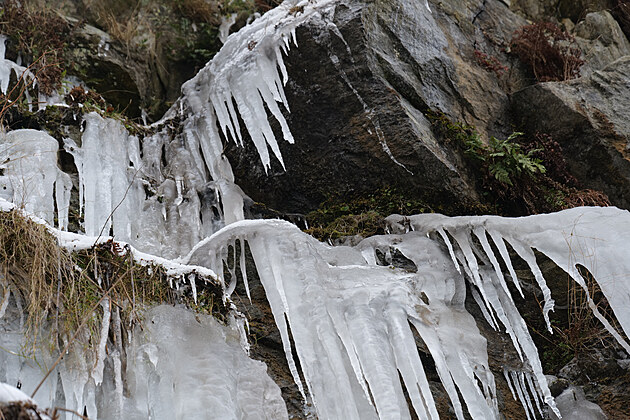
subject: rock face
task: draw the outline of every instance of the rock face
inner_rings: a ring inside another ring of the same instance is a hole
[[[587,76],[595,70],[601,70],[609,64],[622,57],[630,54],[630,44],[623,33],[618,23],[608,11],[591,12],[581,21],[575,27],[574,32],[577,37],[577,41],[585,56],[586,65],[581,68],[581,76]]]
[[[394,188],[411,198],[424,200],[435,210],[450,214],[474,213],[485,200],[465,156],[437,133],[428,115],[443,115],[452,121],[475,126],[485,141],[491,136],[505,138],[515,130],[548,134],[562,146],[570,171],[584,186],[606,192],[615,205],[630,209],[630,44],[614,17],[604,9],[612,7],[612,1],[447,0],[430,2],[431,12],[418,0],[340,0],[332,16],[333,26],[305,25],[297,29],[298,48],[293,48],[284,60],[290,77],[285,90],[291,111],[285,114],[296,144],[279,143],[287,167],[274,160],[268,172],[264,170],[250,138],[243,149],[227,142],[224,151],[233,166],[237,183],[250,198],[283,213],[304,213],[319,207],[330,194],[365,195],[382,188]],[[167,58],[128,52],[101,30],[86,26],[77,36],[71,51],[85,76],[103,79],[93,86],[115,104],[133,103],[132,117],[156,95],[167,101],[176,98],[180,83],[187,78],[185,62],[168,62]],[[570,18],[576,23],[574,32],[587,60],[580,80],[536,84],[518,60],[505,52],[514,31],[528,22],[524,18]],[[271,376],[280,385],[291,417],[305,419],[302,400],[285,361],[281,340],[253,262],[248,260],[252,301],[248,301],[239,281],[234,300],[240,311],[249,317],[253,357],[266,362]],[[599,364],[578,357],[559,372],[566,359],[552,372],[562,378],[556,396],[571,386],[585,386],[586,398],[598,403],[614,419],[629,416],[625,394],[630,378],[627,359],[619,362],[610,353],[598,352]],[[469,295],[467,305],[487,340],[492,368],[495,372],[502,414],[507,418],[524,419],[522,407],[512,399],[507,382],[502,379],[503,368],[523,368],[506,337],[490,328]],[[535,282],[532,278],[525,298],[516,302],[523,312],[540,319]],[[436,372],[428,372],[443,418],[454,417]],[[564,278],[557,278],[551,288],[559,304],[560,318],[567,315],[568,297],[556,297],[566,289]],[[605,379],[615,377],[611,385],[591,385],[592,380]],[[431,356],[424,350],[422,362],[431,367]],[[17,121],[21,124],[34,123],[32,116]],[[59,140],[68,133],[53,133]],[[270,120],[276,132],[279,128],[274,120]],[[598,368],[587,372],[589,364]],[[63,120],[64,129],[72,124]]]
[[[485,201],[478,181],[470,171],[471,160],[437,134],[426,116],[437,112],[455,122],[475,126],[483,139],[505,138],[514,131],[549,134],[565,149],[570,169],[584,186],[608,193],[615,204],[627,208],[623,183],[625,169],[624,116],[617,97],[628,89],[623,80],[623,57],[630,53],[630,45],[615,19],[596,2],[585,2],[580,8],[591,11],[575,28],[576,42],[584,52],[583,78],[575,82],[538,85],[514,56],[505,53],[515,30],[528,22],[509,9],[524,10],[531,7],[560,18],[559,6],[540,2],[467,1],[445,1],[433,4],[431,13],[419,2],[401,0],[366,3],[356,0],[341,1],[333,13],[334,26],[305,25],[297,29],[300,47],[289,52],[286,62],[290,77],[286,92],[291,112],[285,114],[296,144],[280,143],[287,168],[275,162],[267,174],[250,143],[243,149],[227,143],[225,152],[232,164],[239,185],[253,199],[283,213],[304,213],[316,209],[331,194],[363,196],[382,187],[391,187],[427,202],[432,209],[449,214],[476,213]],[[574,136],[599,144],[600,148],[577,146]],[[616,60],[620,62],[597,74],[591,74]],[[576,129],[580,114],[590,121]],[[573,112],[565,112],[555,105],[556,99]]]
[[[630,139],[630,116],[627,112],[630,108],[630,86],[626,77],[630,69],[630,57],[626,56],[616,61],[601,71],[595,71],[592,75],[574,81],[558,83],[554,82],[537,84],[514,94],[513,101],[517,121],[530,132],[540,131],[549,134],[560,143],[568,157],[567,161],[573,174],[586,186],[604,191],[615,205],[626,208],[630,207],[630,165],[628,143]]]
[[[335,27],[298,27],[297,37],[300,47],[291,51],[285,61],[290,75],[286,91],[291,112],[286,116],[296,141],[294,145],[280,144],[287,163],[286,171],[276,163],[267,175],[249,145],[243,151],[229,144],[226,151],[237,175],[237,183],[254,199],[283,212],[303,212],[315,209],[332,190],[341,194],[370,192],[386,186],[395,187],[433,203],[447,203],[442,210],[450,213],[470,211],[479,201],[478,194],[459,157],[436,138],[425,115],[430,110],[446,114],[454,120],[476,125],[482,132],[503,135],[509,131],[509,122],[505,117],[508,104],[506,91],[511,80],[499,80],[496,74],[487,71],[474,60],[475,49],[485,49],[491,54],[499,50],[503,39],[524,22],[499,1],[486,1],[446,2],[434,6],[431,14],[420,1],[379,1],[372,3],[341,1],[334,13]],[[483,33],[484,28],[492,28],[490,33]]]

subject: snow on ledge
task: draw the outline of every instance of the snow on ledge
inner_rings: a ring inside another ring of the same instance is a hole
[[[14,204],[0,198],[0,211],[7,212],[15,209],[21,213],[21,215],[37,223],[45,226],[49,232],[57,238],[60,246],[71,252],[90,249],[96,245],[112,241],[119,245],[121,249],[129,249],[136,263],[144,266],[153,264],[161,266],[166,270],[166,274],[170,277],[179,277],[190,274],[196,275],[206,281],[210,280],[222,285],[223,284],[219,277],[211,269],[201,266],[184,264],[142,252],[125,242],[119,241],[115,241],[111,236],[103,236],[93,237],[70,232],[62,231],[51,226],[42,219],[32,215],[19,208]]]

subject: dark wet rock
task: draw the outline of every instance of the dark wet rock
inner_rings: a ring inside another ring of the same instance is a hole
[[[560,395],[564,390],[568,388],[569,384],[567,380],[563,378],[559,378],[552,376],[548,376],[549,384],[549,388],[551,392],[552,396],[556,397]]]
[[[286,172],[276,160],[269,173],[265,172],[251,143],[242,150],[231,143],[226,146],[226,153],[232,163],[238,183],[253,200],[283,212],[305,212],[315,209],[331,194],[365,194],[387,186],[395,188],[427,201],[437,210],[452,214],[474,212],[481,200],[462,158],[436,137],[425,115],[429,110],[443,113],[455,121],[476,125],[482,134],[505,135],[510,133],[507,91],[521,87],[520,66],[515,62],[516,70],[500,80],[497,74],[481,66],[475,58],[475,51],[480,51],[504,61],[513,60],[501,52],[512,32],[525,22],[499,1],[442,2],[433,6],[433,13],[428,13],[422,2],[382,1],[371,3],[350,0],[339,3],[334,13],[335,28],[322,28],[312,24],[298,28],[297,35],[300,47],[291,51],[285,61],[290,75],[286,91],[291,112],[286,117],[296,141],[294,146],[282,141],[280,146],[286,165]]]
[[[93,89],[100,93],[109,103],[116,105],[121,112],[124,108],[130,116],[136,117],[140,116],[140,109],[142,102],[150,88],[147,84],[151,79],[150,70],[146,64],[146,60],[142,56],[130,57],[122,50],[118,44],[113,42],[109,34],[89,25],[84,25],[76,31],[71,44],[67,51],[67,56],[74,65],[73,71]]]
[[[517,122],[519,126],[530,132],[542,132],[550,135],[562,146],[570,170],[585,187],[603,191],[609,196],[613,204],[625,208],[630,208],[630,157],[628,145],[630,138],[630,85],[627,80],[627,75],[630,70],[630,57],[626,56],[621,58],[602,70],[594,72],[591,76],[568,82],[553,82],[537,84],[514,94],[513,103]]]

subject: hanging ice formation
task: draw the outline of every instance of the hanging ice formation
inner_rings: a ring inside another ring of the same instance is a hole
[[[624,232],[630,231],[630,213],[613,208],[578,208],[554,214],[508,219],[494,216],[449,218],[441,215],[391,216],[389,221],[394,234],[366,239],[354,249],[345,247],[331,248],[304,234],[291,224],[279,221],[244,221],[227,227],[195,247],[186,261],[207,264],[217,272],[222,272],[228,246],[247,240],[283,339],[286,356],[297,384],[301,384],[292,352],[298,355],[307,385],[320,418],[410,418],[402,386],[407,390],[415,412],[420,418],[438,418],[435,406],[413,336],[415,328],[429,350],[458,418],[463,419],[463,403],[473,419],[498,418],[494,379],[488,365],[485,339],[480,334],[472,317],[464,308],[467,280],[490,325],[509,334],[516,350],[533,375],[511,373],[511,381],[529,416],[535,417],[534,407],[540,397],[552,411],[557,412],[538,358],[538,352],[516,307],[501,267],[505,264],[516,289],[520,291],[520,285],[507,250],[508,243],[529,266],[545,296],[545,316],[553,307],[553,301],[536,261],[533,248],[545,254],[587,291],[587,286],[577,267],[582,265],[595,277],[627,335],[630,327],[630,307],[627,278],[630,267],[623,248]],[[413,262],[418,271],[414,273],[379,265],[376,250],[386,255],[397,251]],[[628,351],[628,344],[588,300],[595,314]]]
[[[438,215],[388,218],[392,234],[366,239],[355,248],[326,246],[285,221],[244,221],[243,194],[223,153],[222,138],[242,144],[241,128],[247,130],[266,169],[274,158],[284,165],[276,139],[267,119],[267,109],[279,123],[284,141],[294,141],[279,104],[288,109],[283,87],[288,78],[282,55],[296,39],[295,28],[307,20],[333,26],[327,17],[335,8],[334,0],[286,2],[226,39],[224,47],[198,75],[183,86],[183,96],[155,127],[157,133],[140,141],[118,122],[87,114],[81,146],[65,138],[65,149],[74,156],[78,174],[79,199],[87,241],[111,234],[145,251],[170,258],[189,253],[182,261],[208,267],[216,272],[235,271],[234,264],[241,264],[242,281],[247,285],[244,252],[238,261],[227,264],[228,249],[250,249],[282,338],[286,358],[296,383],[304,395],[309,392],[319,419],[408,419],[414,413],[422,419],[438,419],[437,409],[416,343],[415,332],[428,349],[458,419],[467,411],[474,420],[499,418],[495,381],[489,366],[485,340],[464,305],[467,285],[491,326],[508,334],[523,363],[523,371],[504,371],[509,385],[532,419],[544,409],[560,414],[552,398],[533,342],[509,289],[522,290],[508,252],[508,244],[528,265],[545,297],[544,318],[553,308],[553,298],[537,264],[534,249],[546,255],[587,290],[579,265],[595,277],[627,336],[630,331],[630,290],[623,235],[630,230],[630,213],[616,209],[580,208],[553,214],[511,219],[488,216],[451,218]],[[176,316],[159,307],[147,315],[157,323],[133,337],[127,359],[128,396],[121,395],[122,367],[113,356],[94,378],[83,360],[68,358],[59,373],[64,400],[69,409],[86,405],[101,418],[147,418],[179,418],[210,407],[224,418],[287,418],[276,386],[270,383],[263,366],[248,359],[238,343],[238,326],[218,327],[208,320],[200,327],[186,314]],[[21,167],[6,164],[3,181],[14,190],[1,196],[26,205],[27,209],[52,223],[53,190],[56,194],[60,228],[66,226],[67,180],[56,168],[56,158],[43,156],[41,160],[26,159]],[[33,155],[51,154],[57,149],[43,133],[22,130],[2,137],[2,147],[32,140]],[[0,380],[37,377],[37,370],[6,358],[0,364]],[[595,315],[628,351],[630,346],[589,300]],[[8,309],[3,298],[3,323],[20,319],[18,300]],[[12,183],[35,175],[44,180],[35,191]],[[388,266],[394,251],[410,260],[409,270]],[[182,349],[163,338],[177,335],[192,341]],[[4,347],[17,348],[19,336],[2,335]],[[167,126],[178,115],[182,129],[173,135]],[[53,402],[58,383],[51,383],[43,394]],[[233,275],[224,287],[228,297],[235,289],[237,278]],[[298,355],[304,382],[292,354]],[[0,66],[2,87],[7,66]]]
[[[57,161],[58,141],[45,133],[38,130],[14,130],[8,133],[0,133],[0,174],[0,197],[23,206],[30,213],[42,218],[51,225],[57,215],[59,229],[66,230],[68,221],[67,217],[72,185],[70,177],[58,168]],[[58,215],[53,214],[55,206],[58,210]]]

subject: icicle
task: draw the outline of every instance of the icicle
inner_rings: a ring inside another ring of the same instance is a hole
[[[526,389],[523,389],[523,385],[520,380],[519,375],[520,372],[511,371],[510,374],[514,388],[515,388],[518,396],[518,398],[522,405],[528,420],[532,420],[530,414],[531,402],[529,401],[529,397]]]
[[[224,45],[229,35],[230,28],[232,27],[236,20],[237,14],[233,13],[227,17],[222,15],[222,20],[219,29],[219,39]]]
[[[532,418],[535,419],[536,415],[532,404],[530,394],[527,387],[525,380],[525,373],[521,371],[517,373],[519,382],[523,395],[525,396],[525,400],[526,410],[530,412]],[[534,393],[534,397],[538,396]]]
[[[481,227],[477,227],[473,229],[473,232],[480,242],[485,253],[489,259],[494,269],[498,279],[505,292],[508,297],[512,298],[509,290],[506,283],[500,266],[498,261],[491,248],[487,238],[485,229]]]
[[[507,383],[512,396],[515,401],[517,401],[517,396],[513,387],[511,378],[507,369],[504,368],[503,370],[503,374]]]
[[[6,310],[8,306],[9,300],[11,294],[11,290],[9,285],[5,285],[4,288],[4,293],[2,299],[0,303],[0,320],[4,317]]]
[[[179,176],[175,181],[176,183],[177,197],[174,202],[174,206],[179,206],[183,201],[182,191],[183,189],[183,181]]]
[[[197,303],[197,296],[196,281],[196,277],[194,273],[190,273],[188,277],[192,292],[194,302]]]
[[[246,261],[246,254],[245,241],[241,238],[239,238],[240,248],[240,269],[244,285],[249,302],[251,303],[251,297],[248,280],[247,276]]]
[[[264,169],[269,170],[271,163],[267,148],[271,149],[282,166],[284,165],[277,141],[269,124],[265,109],[269,111],[279,123],[285,140],[293,143],[293,138],[277,103],[282,103],[288,110],[288,104],[282,87],[287,81],[286,70],[280,48],[289,36],[297,46],[295,28],[308,20],[322,20],[325,14],[335,3],[330,0],[322,0],[317,2],[302,2],[303,12],[296,14],[289,12],[294,3],[288,2],[275,8],[234,34],[226,38],[224,46],[207,66],[194,78],[183,85],[184,100],[180,101],[180,106],[185,104],[191,108],[192,114],[203,115],[212,119],[217,118],[224,135],[229,132],[233,140],[238,144],[242,143],[235,110],[232,105],[232,101],[236,102],[238,111],[261,159]]]
[[[75,141],[69,138],[64,138],[64,148],[67,152],[73,156],[74,161],[78,176],[79,186],[78,184],[79,202],[79,217],[83,216],[84,200],[84,186],[83,163],[83,155],[81,149],[77,145]]]
[[[115,394],[116,398],[115,400],[115,404],[116,411],[122,415],[123,413],[124,392],[122,374],[122,368],[121,355],[117,349],[116,351],[112,352],[111,357],[114,367],[114,378]]]
[[[534,400],[537,409],[542,419],[544,416],[539,400],[540,398],[538,389],[533,382],[532,377],[530,374],[526,373],[524,375],[528,385],[531,391],[531,394]]]
[[[59,170],[57,174],[57,178],[55,182],[55,199],[57,210],[58,228],[63,231],[67,230],[68,226],[68,215],[70,203],[70,197],[72,186],[72,182],[70,176]]]
[[[474,299],[481,311],[484,317],[490,326],[496,331],[498,331],[498,326],[494,317],[490,315],[486,306],[478,292],[477,289],[472,289],[471,291]]]
[[[103,376],[104,364],[106,356],[106,346],[108,338],[111,314],[109,298],[105,297],[101,303],[101,307],[103,308],[103,317],[101,325],[97,355],[97,361],[92,372],[92,377],[97,386],[101,384],[103,380]]]
[[[442,227],[438,227],[437,231],[440,235],[444,241],[448,249],[450,255],[452,259],[454,265],[458,272],[461,274],[461,270],[454,253],[453,247],[451,242],[446,233]]]
[[[488,232],[492,238],[495,244],[507,267],[511,277],[512,281],[522,297],[525,298],[518,278],[512,265],[511,260],[503,239],[498,232],[490,230]]]
[[[486,292],[479,274],[479,269],[477,261],[472,251],[469,237],[467,232],[461,231],[451,232],[464,256],[467,266],[472,274],[472,278],[490,312],[491,305],[486,294]]]
[[[553,330],[549,318],[549,312],[554,309],[554,301],[551,297],[551,293],[541,272],[536,262],[535,256],[531,248],[522,245],[519,241],[508,239],[513,248],[528,265],[534,276],[543,294],[544,301],[543,314],[548,330],[553,335]]]

